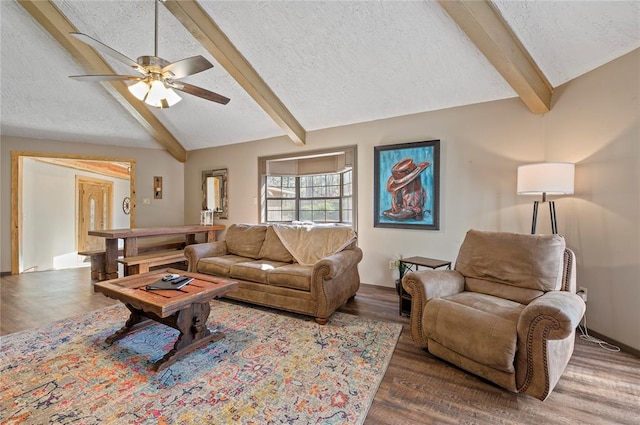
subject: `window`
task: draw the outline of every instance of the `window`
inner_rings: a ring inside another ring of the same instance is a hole
[[[260,158],[262,198],[261,222],[278,222],[311,221],[318,223],[345,223],[354,226],[354,169],[355,147],[348,150],[338,152],[309,154],[302,157],[294,157]]]
[[[344,172],[310,176],[295,177],[285,176],[266,176],[266,222],[311,221],[321,223],[352,223],[352,205],[351,180],[352,170]]]
[[[266,187],[267,185],[266,206],[266,222],[287,222],[296,220],[296,201],[296,178],[283,176],[267,176]]]
[[[342,203],[341,207],[342,215],[342,221],[352,223],[353,221],[353,186],[352,171],[350,171],[342,174],[342,193],[341,197]]]

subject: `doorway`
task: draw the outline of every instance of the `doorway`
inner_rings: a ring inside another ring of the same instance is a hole
[[[114,183],[110,181],[97,179],[86,177],[76,176],[77,200],[78,213],[77,216],[77,252],[105,249],[105,238],[88,235],[88,232],[94,230],[105,230],[113,227],[113,215],[112,211]]]
[[[25,214],[40,224],[50,221],[52,225],[43,230],[52,233],[36,240],[43,241],[49,240],[62,241],[66,243],[64,254],[77,250],[81,231],[76,221],[81,212],[80,205],[86,201],[80,201],[79,194],[73,179],[64,185],[64,194],[71,193],[70,197],[56,199],[45,208],[39,209],[30,208],[29,197],[25,198],[25,185],[29,185],[29,175],[25,176],[25,163],[27,167],[32,160],[75,170],[71,174],[81,174],[101,181],[103,176],[119,175],[121,179],[125,179],[125,187],[116,192],[117,199],[124,197],[130,198],[130,212],[121,227],[135,227],[135,178],[136,164],[134,159],[122,158],[31,152],[11,152],[11,274],[18,274],[31,267],[27,264],[23,264],[25,253],[30,254],[42,248],[37,243],[33,243],[34,235],[25,232]],[[53,221],[50,215],[62,206],[73,209],[66,217],[63,226],[59,226],[60,221]],[[105,222],[104,226],[110,226],[109,215],[105,218],[94,217]],[[117,202],[112,198],[110,211],[115,211]],[[61,186],[56,186],[50,191],[57,193],[62,190]],[[41,176],[44,184],[52,183]],[[90,218],[90,206],[87,212]]]

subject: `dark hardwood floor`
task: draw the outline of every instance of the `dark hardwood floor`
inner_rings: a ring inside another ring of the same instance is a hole
[[[19,331],[43,326],[51,322],[71,317],[117,303],[117,301],[110,299],[99,293],[94,293],[90,275],[90,268],[82,268],[51,271],[34,272],[11,276],[4,276],[0,278],[0,336]]]
[[[624,352],[613,353],[578,338],[574,354],[562,378],[549,398],[543,402],[522,394],[513,394],[444,362],[434,357],[415,345],[411,339],[408,318],[398,316],[398,299],[394,289],[363,284],[357,296],[342,307],[339,311],[373,319],[400,323],[404,326],[392,359],[365,421],[365,425],[384,424],[586,424],[639,424],[640,392],[640,359]],[[30,273],[15,276],[3,276],[0,281],[0,335],[46,325],[51,322],[98,309],[117,302],[93,292],[88,268]]]

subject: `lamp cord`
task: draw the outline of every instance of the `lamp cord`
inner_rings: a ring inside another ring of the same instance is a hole
[[[579,323],[578,328],[581,333],[580,338],[586,341],[598,344],[602,349],[613,352],[619,352],[620,348],[619,347],[602,340],[594,337],[588,334],[587,324],[586,313],[585,313],[581,322],[584,321],[584,324]]]

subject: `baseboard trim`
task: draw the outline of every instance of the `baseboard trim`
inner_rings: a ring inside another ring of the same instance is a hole
[[[0,272],[0,277],[2,276],[6,276],[11,275],[11,272],[9,271],[2,271],[4,272]]]
[[[613,339],[609,337],[587,328],[587,331],[589,335],[602,340],[608,343],[619,347],[621,351],[634,355],[636,357],[640,358],[640,350],[634,348],[626,345]]]

